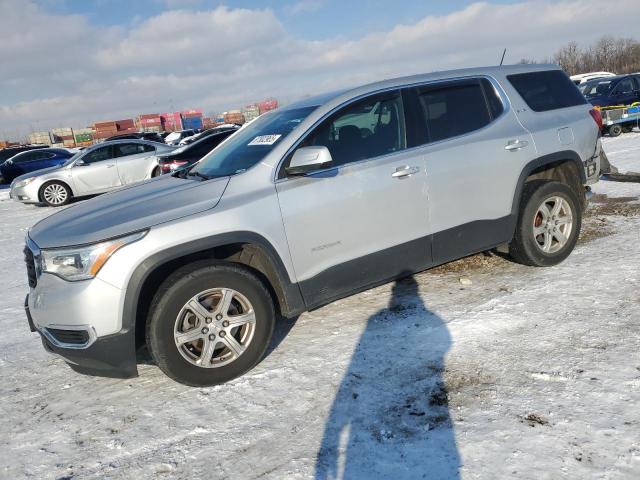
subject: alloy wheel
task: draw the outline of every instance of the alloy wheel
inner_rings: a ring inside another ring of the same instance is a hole
[[[174,329],[174,336],[175,344],[183,358],[195,366],[206,368],[214,368],[226,365],[234,361],[244,353],[253,339],[256,320],[254,309],[246,297],[233,289],[225,288],[214,288],[199,293],[191,298],[181,309],[176,319]]]
[[[67,191],[64,186],[57,183],[53,183],[45,187],[43,191],[43,197],[48,204],[55,205],[61,205],[65,203],[67,199],[68,195]]]
[[[535,242],[539,249],[545,253],[550,254],[556,253],[562,249],[567,243],[571,235],[573,228],[573,216],[570,204],[566,200],[559,196],[553,196],[544,200],[538,208],[534,217],[533,226],[533,234]]]

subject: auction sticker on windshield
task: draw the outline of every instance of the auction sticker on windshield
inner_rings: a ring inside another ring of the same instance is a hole
[[[262,145],[273,145],[281,136],[281,134],[274,134],[272,135],[264,135],[255,137],[247,146]]]

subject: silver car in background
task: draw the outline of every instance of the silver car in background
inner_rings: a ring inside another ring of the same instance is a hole
[[[172,151],[175,147],[144,140],[121,140],[107,142],[93,146],[77,153],[61,166],[41,170],[17,177],[11,184],[10,197],[24,203],[42,203],[52,206],[61,206],[67,204],[72,198],[103,193],[134,183],[151,178],[158,165],[157,156]]]

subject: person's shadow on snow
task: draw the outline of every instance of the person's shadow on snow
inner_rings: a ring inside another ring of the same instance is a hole
[[[418,292],[418,286],[413,276],[395,282],[389,306],[370,317],[365,330],[356,346],[348,369],[338,390],[326,424],[322,443],[317,455],[315,470],[315,479],[455,479],[459,478],[460,461],[448,408],[448,397],[442,376],[444,369],[444,358],[451,344],[451,338],[443,321],[424,306]]]

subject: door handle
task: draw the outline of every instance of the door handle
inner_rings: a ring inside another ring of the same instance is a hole
[[[392,177],[397,178],[404,178],[408,176],[412,175],[418,172],[419,171],[419,167],[413,166],[405,166],[407,165],[396,168],[396,169],[394,173],[392,173]]]
[[[115,164],[108,164],[107,163],[106,168],[111,168],[115,166]]]
[[[521,140],[517,139],[519,140],[510,140],[504,148],[509,151],[516,151],[521,149],[527,146],[529,142],[525,140]]]

